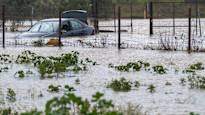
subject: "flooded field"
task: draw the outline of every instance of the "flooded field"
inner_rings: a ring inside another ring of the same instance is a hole
[[[1,65],[0,80],[0,108],[10,108],[15,111],[22,112],[29,111],[33,109],[43,111],[48,100],[53,99],[51,98],[61,96],[65,93],[63,87],[63,86],[68,85],[74,87],[75,91],[73,91],[75,94],[91,101],[91,96],[97,92],[103,93],[105,98],[112,100],[114,104],[118,107],[126,108],[129,105],[139,107],[141,112],[150,115],[188,115],[192,112],[197,113],[201,115],[205,115],[205,100],[202,98],[205,97],[205,84],[204,79],[205,69],[205,56],[203,52],[199,53],[193,53],[189,54],[184,51],[169,51],[155,50],[162,48],[162,40],[168,37],[175,40],[169,42],[173,47],[179,50],[187,50],[187,44],[186,29],[178,31],[180,37],[183,33],[183,37],[175,38],[179,36],[171,36],[169,31],[166,35],[156,35],[149,37],[148,20],[135,20],[134,24],[139,26],[134,26],[134,30],[133,34],[128,26],[128,32],[122,33],[122,45],[123,49],[117,50],[117,33],[100,33],[99,35],[82,37],[70,37],[61,39],[64,45],[62,48],[56,47],[49,47],[45,46],[41,47],[33,47],[33,41],[39,40],[39,38],[35,38],[31,39],[27,38],[23,39],[15,39],[19,32],[14,33],[10,32],[6,32],[6,49],[0,49],[0,55],[8,54],[11,62],[7,64],[3,57],[0,61]],[[86,71],[80,71],[76,73],[72,71],[61,72],[60,77],[56,77],[41,79],[41,71],[31,63],[16,63],[18,58],[25,50],[33,52],[40,57],[54,56],[53,57],[61,56],[61,54],[68,53],[75,51],[79,52],[79,59],[85,60],[89,59],[97,63],[85,65],[87,66]],[[133,83],[132,86],[128,91],[116,91],[107,86],[114,80],[119,80],[123,78]],[[196,47],[204,48],[204,35],[194,37]],[[8,96],[8,88],[15,92],[15,101],[13,102],[9,101]],[[58,92],[49,92],[49,85],[61,86]],[[17,76],[22,74],[22,72],[28,72],[31,73],[21,77]],[[113,21],[101,23],[102,24],[112,24]],[[49,38],[44,38],[43,42],[47,42]],[[129,65],[134,65],[134,67],[127,70],[127,67],[133,67]],[[185,19],[181,19],[186,25]],[[147,68],[143,66],[143,64],[147,64]],[[140,84],[137,88],[136,83]],[[129,19],[125,24],[129,23]],[[163,23],[162,19],[159,23]],[[137,64],[141,64],[139,68]]]
[[[129,104],[137,106],[140,105],[144,111],[151,115],[161,114],[166,115],[174,114],[179,115],[189,114],[191,112],[195,112],[201,114],[205,114],[205,102],[203,98],[205,95],[205,91],[201,89],[190,88],[189,84],[182,85],[180,79],[185,78],[192,74],[181,72],[192,64],[205,61],[204,54],[198,53],[188,54],[184,52],[174,52],[152,51],[125,49],[120,51],[112,49],[107,49],[73,48],[63,47],[62,49],[47,47],[43,48],[9,48],[5,50],[1,50],[1,54],[8,54],[13,55],[14,58],[23,51],[29,50],[43,56],[55,56],[73,51],[78,51],[81,58],[89,58],[96,61],[99,65],[95,66],[89,66],[88,71],[75,74],[69,72],[62,78],[54,78],[41,80],[37,69],[31,65],[25,65],[13,64],[1,65],[1,67],[8,66],[9,68],[8,72],[4,72],[0,73],[1,101],[1,107],[10,107],[15,110],[20,111],[27,111],[36,108],[39,110],[43,110],[47,100],[48,100],[55,96],[63,95],[62,90],[58,93],[48,93],[48,87],[50,84],[59,85],[68,85],[72,86],[76,89],[75,93],[80,96],[90,99],[93,94],[98,91],[105,94],[106,99],[113,99],[114,104],[125,107]],[[120,72],[107,66],[111,63],[115,65],[125,64],[131,62],[136,62],[140,60],[148,62],[152,65],[163,65],[167,70],[167,74],[158,74],[153,71],[149,72],[142,70],[138,72]],[[135,90],[135,88],[128,92],[116,92],[106,87],[107,84],[113,80],[122,78],[123,77],[131,81],[140,81],[141,86]],[[13,89],[16,93],[16,102],[12,103],[7,101],[6,97],[8,88]],[[22,79],[15,77],[15,73],[20,70],[31,71],[35,73]],[[150,93],[147,87],[152,84],[156,87],[156,88],[154,93]],[[201,70],[196,72],[198,74],[203,76],[205,71]],[[75,83],[76,78],[80,80],[80,84]],[[167,81],[171,85],[166,85]],[[44,96],[39,97],[40,93]]]

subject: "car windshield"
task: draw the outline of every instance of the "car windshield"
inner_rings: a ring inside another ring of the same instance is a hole
[[[45,33],[56,32],[57,31],[59,26],[58,21],[52,21],[50,22],[39,22],[32,27],[29,31],[30,32],[40,32]]]

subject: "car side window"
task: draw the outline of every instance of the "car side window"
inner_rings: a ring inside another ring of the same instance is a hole
[[[29,31],[30,32],[38,32],[41,26],[41,23],[38,23],[34,25]]]
[[[47,32],[45,33],[53,32],[54,31],[52,23],[42,23],[39,31],[42,32]]]
[[[67,32],[71,30],[71,25],[69,21],[67,21],[63,23],[62,28],[63,30],[67,31]]]
[[[73,30],[76,30],[84,28],[83,27],[79,22],[72,20],[70,22]]]

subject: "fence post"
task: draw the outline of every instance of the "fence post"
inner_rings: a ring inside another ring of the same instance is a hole
[[[149,7],[150,17],[149,15],[150,19],[150,35],[153,35],[153,2],[151,2],[149,3]]]
[[[94,22],[95,32],[98,33],[99,33],[99,26],[98,13],[98,0],[94,0],[95,8],[95,17]]]
[[[3,41],[2,39],[3,47],[4,49],[5,47],[5,6],[3,4],[2,9],[2,35]]]
[[[173,15],[172,13],[173,17],[173,35],[175,35],[175,5],[174,1],[172,5]]]
[[[195,2],[196,6],[196,35],[198,35],[198,0],[196,0],[196,4]]]
[[[31,28],[33,25],[33,21],[34,13],[34,9],[32,5],[31,10]]]
[[[62,35],[61,37],[62,33],[62,27],[61,29],[62,21],[61,17],[62,19],[61,14],[61,10],[59,10],[59,38],[58,43],[59,41],[59,47],[61,47],[61,39]]]
[[[114,14],[114,31],[116,32],[117,31],[116,24],[116,5],[115,3],[113,8]]]
[[[121,9],[119,5],[118,10],[118,49],[121,49]]]
[[[131,32],[133,32],[133,9],[132,0],[130,3],[131,16]]]
[[[189,9],[189,17],[188,22],[189,20],[188,24],[189,28],[188,26],[188,51],[190,54],[192,50],[191,43],[191,16],[192,12],[190,7]]]

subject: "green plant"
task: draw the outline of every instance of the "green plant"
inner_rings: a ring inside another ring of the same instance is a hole
[[[68,85],[65,85],[64,87],[66,90],[67,91],[72,92],[77,90],[73,89],[75,88]]]
[[[131,90],[132,84],[131,82],[126,80],[125,78],[121,78],[120,80],[114,80],[110,83],[109,83],[107,87],[113,89],[115,91],[121,91],[126,92]]]
[[[6,108],[8,109],[1,109],[0,111],[0,115],[18,115],[18,113],[16,112],[11,110],[11,108]]]
[[[27,50],[23,52],[19,55],[18,56],[16,60],[16,63],[21,64],[27,64],[32,63],[35,59],[36,56],[38,56],[34,53],[28,50]]]
[[[36,110],[31,110],[33,111],[22,113],[20,114],[22,115],[43,115],[42,112],[40,112]]]
[[[15,102],[16,100],[16,94],[13,89],[9,88],[7,90],[7,97],[6,98],[11,102]]]
[[[66,72],[66,65],[63,63],[58,62],[54,63],[54,72],[57,73],[57,78],[59,75],[59,73]]]
[[[61,85],[60,87],[60,85],[56,86],[52,85],[49,85],[48,88],[48,92],[54,93],[58,93],[60,90]]]
[[[185,78],[181,78],[180,81],[181,84],[184,85],[186,84],[186,79]]]
[[[124,72],[129,72],[131,70],[136,71],[140,71],[143,67],[145,71],[146,69],[146,71],[149,70],[150,64],[146,62],[140,61],[137,62],[132,62],[128,63],[125,65],[114,66],[113,64],[109,64],[108,67],[113,68],[114,68],[119,71]]]
[[[12,21],[10,28],[11,33],[12,32],[16,32],[18,28],[17,29],[16,22],[14,21]]]
[[[152,67],[155,73],[162,74],[166,74],[167,72],[166,71],[167,69],[160,65],[158,65],[153,67]]]
[[[22,70],[19,71],[15,73],[17,74],[19,78],[24,78],[25,76],[25,72]]]
[[[204,66],[203,65],[201,62],[198,62],[198,63],[190,65],[190,66],[183,71],[185,73],[191,73],[195,74],[196,72],[194,71],[199,70],[204,70]]]
[[[112,101],[108,101],[104,99],[102,99],[103,95],[102,93],[97,92],[96,94],[92,96],[92,104],[86,99],[84,100],[80,97],[79,97],[72,93],[67,93],[63,96],[59,98],[54,98],[51,100],[47,102],[45,109],[45,114],[48,115],[68,115],[72,114],[83,115],[122,115],[122,113],[117,111],[113,110],[114,106],[112,103]]]
[[[189,85],[192,89],[193,88],[205,89],[205,77],[204,76],[194,75],[190,75],[189,77],[188,75],[188,79]]]
[[[190,112],[189,115],[200,115],[198,113]]]
[[[198,62],[198,63],[190,65],[189,69],[194,70],[204,70],[203,64],[200,62]]]
[[[79,85],[80,83],[80,79],[76,79],[75,82],[75,84]]]
[[[3,72],[7,72],[9,68],[7,67],[2,67],[4,68],[0,68],[0,73]]]
[[[171,86],[173,84],[169,82],[166,82],[165,85],[167,86]]]
[[[134,84],[135,87],[138,88],[140,87],[140,82],[139,81],[135,81]]]
[[[83,70],[81,67],[76,65],[76,66],[73,67],[72,70],[74,73],[78,73],[78,72]]]
[[[147,91],[148,89],[150,93],[154,93],[156,91],[156,87],[152,84],[148,86]]]
[[[12,57],[11,56],[6,54],[2,54],[1,56],[0,54],[0,63],[3,64],[8,64],[12,63]]]
[[[53,72],[54,66],[52,61],[50,60],[44,60],[43,62],[38,65],[38,69],[42,79],[44,79],[46,74],[52,74]]]

